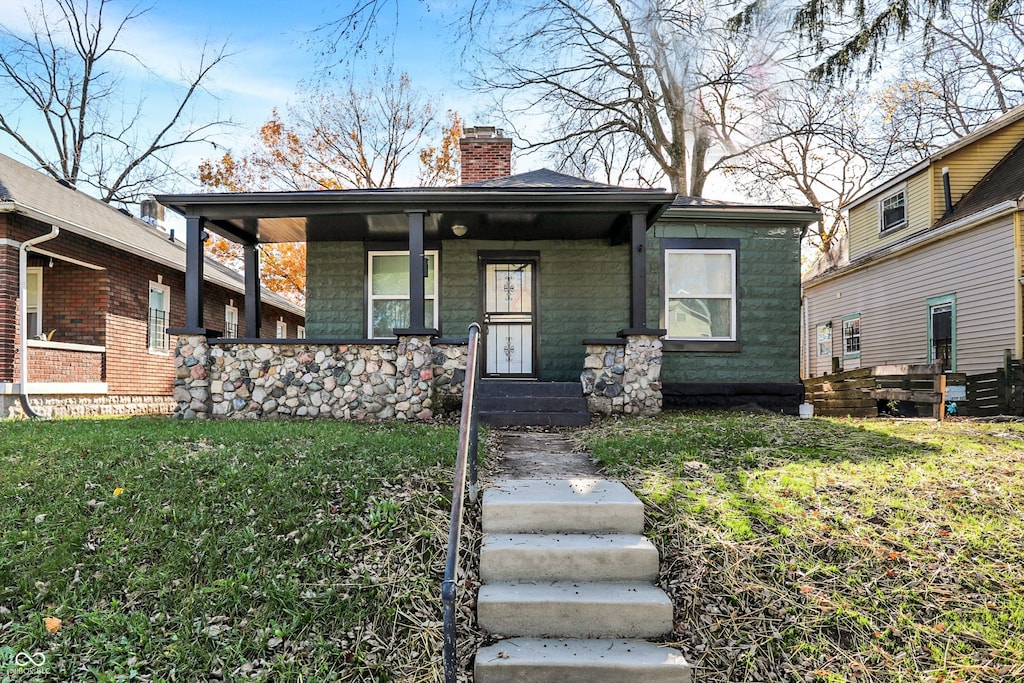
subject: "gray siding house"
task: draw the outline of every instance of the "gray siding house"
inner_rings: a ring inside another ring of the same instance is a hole
[[[802,395],[799,380],[799,240],[804,227],[818,218],[811,208],[745,206],[682,198],[661,190],[616,187],[543,170],[509,176],[511,141],[492,128],[468,129],[462,143],[463,184],[456,187],[305,192],[162,196],[159,201],[186,217],[190,244],[205,228],[248,246],[251,287],[258,283],[257,243],[300,240],[307,243],[307,338],[297,343],[211,337],[201,325],[198,310],[187,315],[179,355],[203,364],[210,386],[183,386],[193,411],[199,395],[208,402],[208,417],[332,417],[340,419],[426,419],[447,408],[461,393],[469,324],[482,323],[483,384],[564,385],[596,413],[653,414],[665,407],[722,407],[755,403],[772,409],[795,411]],[[241,390],[232,376],[252,379]],[[201,252],[190,261],[201,270]]]
[[[1024,348],[1021,294],[1022,259],[1021,220],[1024,197],[1024,107],[1019,107],[968,137],[963,138],[857,200],[849,208],[848,260],[804,278],[804,375],[813,377],[831,372],[834,363],[845,370],[881,365],[941,363],[946,371],[973,374],[991,372],[1002,365],[1005,350],[1019,358]]]

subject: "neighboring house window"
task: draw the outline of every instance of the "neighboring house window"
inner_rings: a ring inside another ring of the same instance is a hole
[[[287,325],[284,321],[280,320],[276,322],[276,338],[287,338]]]
[[[845,358],[855,358],[860,356],[861,346],[861,318],[859,314],[846,317],[843,321],[843,349]]]
[[[230,304],[225,307],[225,336],[229,338],[237,338],[239,329],[238,324],[238,309]]]
[[[668,339],[711,341],[733,341],[737,339],[737,251],[733,249],[703,248],[668,249],[664,250],[665,270],[665,303],[664,317]]]
[[[305,331],[305,327],[301,325],[297,326],[296,334],[297,338],[303,339],[306,335]]]
[[[906,194],[905,187],[882,198],[879,203],[879,207],[881,219],[880,226],[880,231],[884,232],[897,229],[905,226],[907,221],[906,206]]]
[[[409,298],[409,256],[408,251],[368,252],[368,337],[373,338],[393,337],[395,328],[408,327],[410,311]],[[425,325],[429,328],[435,327],[438,319],[438,300],[437,289],[439,279],[437,275],[438,251],[425,252],[426,264],[426,275],[424,282]]]
[[[832,357],[832,323],[830,322],[817,326],[817,355],[820,357]]]
[[[26,338],[35,338],[42,334],[41,324],[42,312],[42,267],[29,267],[26,272],[26,316],[24,321],[25,333]]]
[[[170,293],[168,286],[150,281],[149,286],[148,346],[149,351],[156,353],[167,353],[169,349],[169,337],[166,331],[169,325]]]
[[[941,363],[943,371],[947,372],[956,370],[956,303],[955,296],[951,295],[927,300],[928,311],[929,352],[928,357],[929,363]]]

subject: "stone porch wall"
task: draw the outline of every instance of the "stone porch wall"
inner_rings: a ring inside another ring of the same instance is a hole
[[[587,343],[584,370],[580,377],[591,414],[655,415],[661,412],[663,399],[660,377],[662,364],[662,342],[657,336],[638,335],[627,337],[624,343],[617,341]]]
[[[271,340],[256,343],[210,344],[205,336],[181,336],[176,350],[174,398],[177,402],[176,418],[328,418],[361,421],[386,420],[429,420],[440,411],[434,401],[443,396],[441,403],[460,401],[464,375],[466,345],[448,344],[433,346],[428,338],[402,337],[397,343],[283,344]]]

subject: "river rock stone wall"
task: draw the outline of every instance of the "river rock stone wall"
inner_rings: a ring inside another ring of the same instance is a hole
[[[662,341],[656,336],[628,336],[624,342],[587,344],[583,371],[581,375],[583,393],[587,400],[590,412],[596,414],[654,415],[661,412],[663,399],[660,379],[662,360]]]
[[[282,344],[271,341],[249,344],[211,345],[203,336],[182,336],[175,355],[176,375],[174,396],[178,407],[176,416],[183,418],[327,418],[362,421],[383,420],[429,420],[435,415],[435,392],[461,393],[461,378],[455,366],[460,355],[456,345],[434,349],[428,338],[402,337],[397,344]]]

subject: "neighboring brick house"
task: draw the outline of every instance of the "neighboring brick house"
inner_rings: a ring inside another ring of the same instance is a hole
[[[22,414],[20,396],[26,391],[31,411],[50,416],[171,412],[176,405],[172,398],[176,372],[173,353],[177,340],[166,331],[183,323],[185,307],[185,245],[170,234],[55,181],[7,157],[0,155],[0,417]],[[240,338],[247,324],[243,277],[217,262],[207,261],[204,318],[208,326]],[[261,296],[261,323],[253,336],[297,336],[303,332],[303,309],[265,290]],[[21,326],[27,325],[27,385],[22,385]],[[25,282],[20,280],[20,259],[25,244]],[[24,317],[20,313],[22,287],[26,292]]]
[[[510,176],[512,141],[491,127],[467,128],[461,142],[463,185],[451,187],[161,196],[158,201],[185,217],[190,236],[207,229],[239,243],[307,241],[307,312],[310,339],[302,343],[237,342],[212,339],[198,310],[187,311],[178,354],[204,366],[203,379],[180,394],[179,413],[184,417],[331,417],[335,419],[427,419],[449,407],[462,390],[469,325],[482,323],[482,391],[518,398],[507,422],[542,424],[574,424],[570,400],[594,413],[653,414],[664,408],[714,408],[751,405],[796,413],[804,390],[799,381],[799,244],[803,229],[821,216],[814,208],[740,205],[683,197],[663,190],[612,186],[543,169]],[[253,388],[240,399],[224,378],[239,374],[252,378]],[[187,279],[200,281],[205,263],[195,255],[188,263]]]

